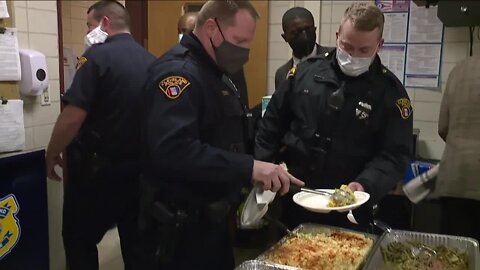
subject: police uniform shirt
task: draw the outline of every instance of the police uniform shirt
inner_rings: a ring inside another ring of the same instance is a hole
[[[343,74],[338,65],[334,51],[310,60],[299,65],[289,76],[289,80],[283,83],[279,90],[274,94],[265,114],[259,131],[256,138],[255,158],[270,161],[277,159],[279,147],[283,144],[287,146],[287,164],[292,173],[314,188],[337,188],[341,185],[354,181],[361,183],[374,201],[384,196],[401,180],[411,156],[412,142],[412,108],[406,91],[395,75],[382,65],[378,56],[374,59],[369,71],[357,77],[350,77]]]
[[[111,155],[120,154],[127,154],[138,151],[139,132],[138,105],[140,94],[145,81],[148,67],[156,59],[135,41],[129,33],[121,33],[107,38],[105,43],[94,45],[86,51],[79,61],[79,66],[70,89],[66,93],[62,100],[66,103],[74,105],[86,111],[87,117],[80,131],[79,138],[92,131],[99,133],[105,151]]]
[[[219,69],[216,64],[207,53],[194,33],[183,37],[180,44],[173,48],[155,62],[150,69],[144,101],[145,125],[143,138],[146,145],[147,166],[146,173],[158,182],[169,182],[175,185],[168,185],[169,190],[176,187],[180,192],[167,192],[166,196],[174,196],[177,200],[181,196],[188,197],[192,196],[210,201],[224,198],[227,193],[234,194],[239,192],[239,186],[248,184],[252,176],[253,158],[245,153],[245,127],[243,123],[245,109],[240,102],[238,94],[231,82]]]

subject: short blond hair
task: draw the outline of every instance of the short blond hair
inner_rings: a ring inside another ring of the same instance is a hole
[[[233,23],[233,18],[238,11],[242,9],[247,10],[256,21],[259,17],[259,16],[256,10],[250,2],[251,1],[239,0],[219,0],[215,1],[209,1],[203,5],[201,9],[198,14],[196,25],[200,27],[204,25],[207,20],[214,17],[217,21],[226,23],[230,25]]]
[[[380,33],[380,37],[382,37],[385,19],[383,14],[380,9],[376,6],[372,4],[360,2],[361,3],[354,3],[346,9],[340,25],[339,32],[341,32],[342,25],[348,20],[352,23],[355,29],[361,31],[371,31],[379,27]]]

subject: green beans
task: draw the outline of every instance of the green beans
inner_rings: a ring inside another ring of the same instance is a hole
[[[450,248],[443,245],[432,247],[418,242],[404,241],[402,242],[392,242],[385,247],[381,247],[381,251],[385,264],[385,269],[412,270],[416,269],[423,270],[468,270],[468,257],[465,252],[462,252],[455,248]]]

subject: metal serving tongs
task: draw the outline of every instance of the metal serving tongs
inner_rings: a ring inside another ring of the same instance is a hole
[[[416,257],[424,255],[426,255],[430,257],[432,256],[436,256],[436,251],[433,249],[421,243],[416,243],[409,241],[403,241],[404,244],[409,247],[412,255]],[[374,219],[372,223],[383,231],[387,233],[392,233],[392,228],[387,224],[382,221],[375,219]]]

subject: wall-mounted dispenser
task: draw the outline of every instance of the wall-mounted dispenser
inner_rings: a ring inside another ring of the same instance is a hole
[[[20,49],[21,74],[20,89],[20,94],[28,96],[36,96],[41,95],[48,86],[48,77],[46,59],[45,55],[37,51],[29,49]]]

